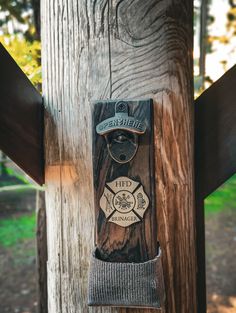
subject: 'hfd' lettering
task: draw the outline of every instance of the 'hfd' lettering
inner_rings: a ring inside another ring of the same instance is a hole
[[[127,188],[131,186],[132,184],[132,182],[128,181],[117,181],[116,182],[115,181],[116,187],[123,188],[121,187],[126,188]]]

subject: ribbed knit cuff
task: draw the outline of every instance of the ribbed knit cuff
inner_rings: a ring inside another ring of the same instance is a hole
[[[164,283],[161,260],[161,252],[159,249],[159,255],[149,261],[141,263],[124,263],[106,262],[101,260],[96,257],[96,251],[94,252],[91,260],[89,277],[88,298],[88,305],[93,306],[142,307],[151,308],[161,308],[163,304],[165,295],[164,290]]]

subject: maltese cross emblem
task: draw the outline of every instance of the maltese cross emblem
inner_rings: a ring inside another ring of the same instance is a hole
[[[147,196],[141,183],[134,181],[127,177],[122,176],[106,184],[102,195],[100,199],[100,206],[106,217],[108,221],[124,227],[130,226],[132,224],[139,222],[143,219],[144,214],[147,209],[149,204],[149,200]]]

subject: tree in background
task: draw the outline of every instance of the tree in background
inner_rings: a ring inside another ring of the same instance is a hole
[[[35,86],[41,91],[41,57],[40,34],[40,0],[0,0],[0,24],[2,32],[0,36],[0,40],[24,72]]]
[[[30,41],[37,39],[38,41],[40,38],[40,0],[17,0],[19,1],[11,0],[0,0],[0,12],[1,10],[0,26],[4,33],[9,33],[9,28],[9,24],[11,24],[11,30],[10,32],[19,33],[23,34],[26,39]]]
[[[27,40],[23,37],[16,35],[4,35],[0,37],[0,41],[6,48],[24,72],[39,91],[41,91],[41,81],[42,83],[41,74],[41,46],[39,41],[35,40],[31,42]]]
[[[235,8],[236,6],[236,1],[234,0],[229,0],[229,3],[232,8]]]
[[[195,57],[194,61],[195,71],[195,96],[197,96],[213,83],[218,78],[232,66],[235,64],[236,42],[236,0],[230,0],[226,1],[218,0],[194,0],[195,15],[194,13],[195,21],[195,37],[199,38],[195,43]],[[221,17],[213,15],[217,6],[219,11],[223,7],[223,11]]]
[[[209,49],[208,36],[208,26],[212,21],[209,15],[209,10],[210,0],[204,0],[198,1],[196,0],[194,7],[194,34],[197,38],[197,48],[195,45],[195,50],[199,49],[199,55],[196,57],[195,55],[194,63],[197,70],[194,74],[194,87],[196,96],[205,90],[205,83],[208,78],[206,75],[206,55]]]
[[[227,30],[233,35],[236,36],[236,1],[230,0],[229,0],[230,8],[230,9],[227,16],[228,20],[227,26]]]

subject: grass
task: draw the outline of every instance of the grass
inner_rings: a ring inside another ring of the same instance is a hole
[[[11,177],[17,179],[20,184],[29,185],[30,183],[27,179],[25,175],[22,174],[22,176],[18,171],[17,173],[14,169],[7,167],[5,167],[5,172],[7,176],[11,178]],[[10,186],[14,184],[16,184],[16,182],[11,180],[12,179],[5,179],[2,177],[1,176],[0,183],[0,187]]]
[[[30,184],[26,177],[25,176],[18,173],[11,168],[7,167],[6,168],[7,173],[9,176],[13,176],[15,177],[24,184],[28,184],[26,185]]]
[[[206,214],[217,213],[227,208],[235,209],[236,207],[236,174],[233,176],[225,183],[212,194],[205,200],[205,212]]]
[[[14,217],[0,220],[0,245],[4,246],[5,247],[10,247],[15,245],[27,239],[33,238],[35,237],[35,233],[36,219],[35,213],[31,214],[30,214],[18,217]]]

